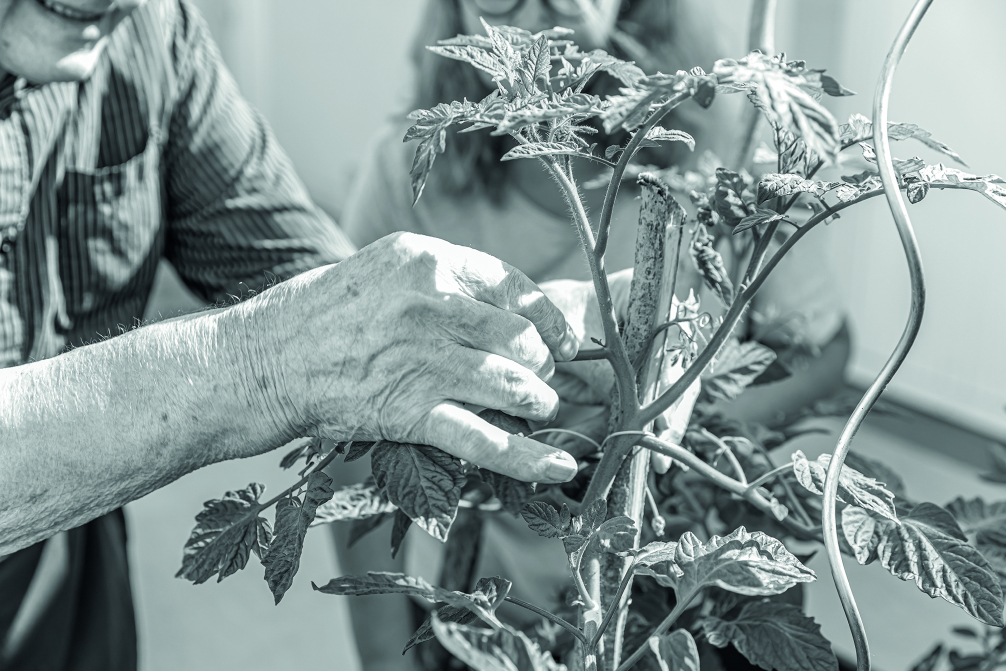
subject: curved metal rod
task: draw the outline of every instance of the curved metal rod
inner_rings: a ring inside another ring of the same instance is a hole
[[[823,536],[833,576],[855,643],[858,671],[871,671],[871,662],[867,636],[842,561],[837,536],[836,503],[840,472],[852,440],[873,406],[907,356],[920,328],[925,299],[925,287],[920,252],[892,163],[888,133],[888,104],[896,68],[914,32],[933,0],[918,0],[896,38],[887,56],[875,96],[873,120],[874,141],[879,169],[886,197],[903,245],[910,272],[912,298],[909,318],[897,346],[878,376],[866,392],[848,421],[838,442],[828,469],[824,490],[823,513]]]

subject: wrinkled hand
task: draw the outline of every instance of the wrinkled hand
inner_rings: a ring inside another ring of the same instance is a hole
[[[432,445],[478,465],[527,481],[558,482],[570,480],[576,472],[575,460],[560,450],[495,428],[473,414],[485,406],[533,421],[548,421],[557,413],[558,397],[546,382],[554,373],[555,360],[571,360],[577,352],[577,340],[558,309],[520,271],[484,253],[419,235],[393,234],[375,242],[340,264],[319,268],[289,280],[240,305],[258,350],[250,356],[258,363],[251,387],[273,421],[299,435],[317,434],[332,439],[388,440]]]
[[[560,398],[559,413],[548,427],[569,429],[586,436],[600,444],[607,435],[610,406],[615,379],[611,365],[606,359],[557,363],[556,373],[549,383]],[[581,351],[599,347],[592,339],[605,341],[600,313],[592,283],[566,280],[542,283],[541,289],[555,305],[561,309],[570,327],[577,337]],[[681,441],[699,391],[699,381],[695,382],[677,402],[657,419],[655,429],[658,436],[673,443]],[[632,276],[632,268],[609,274],[609,286],[617,321],[623,324],[627,315]],[[556,434],[549,437],[549,442],[577,456],[589,453],[596,448],[591,443],[569,434]],[[658,394],[681,375],[681,366],[663,366]],[[653,452],[652,465],[657,472],[666,472],[670,465],[670,458]]]

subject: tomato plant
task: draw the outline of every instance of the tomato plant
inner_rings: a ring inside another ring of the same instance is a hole
[[[891,158],[890,140],[916,140],[960,163],[959,155],[916,125],[887,121],[887,102],[896,66],[931,0],[920,0],[898,35],[884,68],[871,119],[859,114],[840,125],[821,103],[823,97],[851,94],[822,70],[756,50],[738,60],[720,59],[713,69],[651,74],[600,50],[581,52],[562,27],[537,33],[485,23],[485,35],[460,35],[430,48],[445,57],[464,61],[491,76],[497,88],[481,102],[455,101],[412,113],[406,141],[419,141],[411,176],[417,201],[452,128],[511,136],[517,143],[501,160],[536,160],[564,193],[591,271],[605,334],[578,358],[607,360],[616,379],[607,438],[582,459],[581,473],[572,485],[535,486],[486,471],[427,446],[304,439],[282,461],[285,467],[303,463],[300,481],[277,497],[262,503],[258,484],[208,502],[188,543],[180,575],[197,583],[244,569],[252,551],[260,558],[277,603],[294,580],[307,528],[318,523],[351,522],[357,538],[390,519],[395,553],[412,523],[447,545],[442,585],[392,572],[335,578],[317,591],[343,595],[407,593],[437,604],[405,648],[436,638],[452,655],[475,669],[556,669],[625,671],[643,660],[662,669],[699,668],[698,636],[719,649],[731,645],[756,666],[790,671],[838,668],[830,644],[790,591],[817,578],[783,542],[793,539],[824,544],[854,636],[860,670],[871,666],[866,635],[842,566],[842,553],[862,564],[877,562],[893,575],[965,610],[983,624],[1002,628],[1006,504],[959,499],[945,506],[908,498],[896,473],[877,461],[848,451],[852,438],[905,357],[917,332],[924,304],[921,264],[904,200],[918,204],[934,189],[972,189],[1006,208],[1006,182],[937,164]],[[711,401],[735,399],[749,386],[787,375],[774,350],[733,336],[753,297],[777,265],[810,231],[864,200],[886,196],[905,248],[913,285],[911,314],[900,344],[876,381],[856,405],[821,401],[774,429],[730,419],[716,411]],[[564,545],[572,595],[569,611],[557,614],[510,596],[508,578],[472,575],[483,509],[491,504],[521,518],[546,542]],[[634,162],[641,148],[671,141],[695,145],[688,133],[659,125],[673,109],[690,101],[707,108],[717,96],[739,93],[753,104],[737,166],[690,174],[675,168],[643,172]],[[612,211],[622,183],[632,175],[643,194],[626,323],[617,323],[604,261]],[[833,453],[777,463],[772,452],[800,433],[799,419],[852,412]],[[714,320],[674,294],[682,247],[726,312]],[[604,206],[593,221],[584,208],[571,157],[597,162],[607,170]],[[373,478],[336,491],[322,469],[338,456],[350,461],[371,454]],[[537,638],[498,619],[495,609],[507,600],[553,623],[555,636]],[[748,172],[759,115],[771,126],[776,172],[755,178]],[[872,167],[834,182],[814,179],[820,168],[837,165],[840,153],[859,149]],[[731,240],[747,264],[731,277],[717,248],[717,239]],[[619,93],[602,97],[585,92],[588,81],[602,73],[620,80]],[[986,633],[978,664],[995,664],[1003,654],[999,633]],[[482,414],[511,433],[531,433],[527,423],[492,410]],[[627,139],[603,149],[593,142],[594,123]],[[674,466],[665,474],[650,471],[652,453],[669,457]],[[770,2],[758,2],[756,21],[768,26]],[[273,528],[261,513],[274,502],[277,506]],[[931,668],[943,651],[938,647],[919,668]],[[691,201],[692,216],[677,202],[683,191]]]

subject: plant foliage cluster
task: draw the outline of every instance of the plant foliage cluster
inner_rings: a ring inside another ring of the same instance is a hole
[[[414,112],[405,140],[418,142],[411,176],[416,201],[452,131],[512,136],[517,144],[501,160],[536,159],[565,193],[591,267],[606,331],[594,354],[611,362],[616,378],[610,432],[600,449],[582,457],[581,475],[568,485],[534,486],[476,467],[429,446],[301,440],[283,461],[284,468],[302,464],[301,480],[271,501],[260,503],[263,487],[255,484],[206,503],[186,547],[180,576],[198,583],[236,573],[256,554],[277,603],[293,582],[308,527],[333,522],[352,524],[354,540],[386,522],[392,523],[392,551],[396,553],[412,524],[446,544],[479,542],[451,534],[459,514],[519,514],[544,542],[563,544],[570,575],[572,606],[560,615],[509,597],[510,580],[484,576],[461,590],[448,590],[407,575],[382,573],[336,578],[315,590],[342,595],[405,593],[433,603],[431,615],[404,645],[407,649],[435,638],[456,658],[479,670],[605,669],[623,671],[638,663],[660,669],[698,669],[701,646],[732,647],[758,667],[786,671],[837,669],[831,646],[802,608],[798,587],[817,577],[782,541],[822,541],[822,500],[830,454],[811,460],[799,451],[780,464],[777,451],[808,430],[807,418],[848,414],[852,404],[842,400],[821,401],[775,429],[730,419],[716,411],[715,401],[735,399],[749,387],[788,377],[793,354],[732,337],[735,327],[767,275],[809,230],[851,206],[882,194],[870,119],[856,114],[840,125],[821,103],[822,97],[851,95],[834,78],[799,61],[753,52],[740,60],[719,60],[713,69],[649,74],[602,51],[581,52],[562,27],[535,34],[485,23],[485,35],[459,36],[430,48],[444,57],[465,61],[493,78],[497,88],[482,101],[454,101]],[[959,498],[943,506],[910,497],[896,472],[869,457],[851,453],[838,480],[842,551],[861,564],[874,563],[931,596],[942,598],[992,628],[1003,627],[1003,581],[1006,577],[1006,503]],[[603,262],[611,209],[623,178],[642,172],[632,162],[640,148],[672,141],[695,147],[689,134],[659,125],[669,111],[690,99],[706,108],[721,94],[744,94],[770,125],[774,146],[759,151],[759,160],[775,162],[776,172],[756,176],[706,159],[697,171],[655,168],[638,178],[644,197],[628,325],[614,323]],[[1006,208],[1006,182],[910,157],[894,162],[900,186],[916,204],[934,189],[972,189]],[[694,296],[684,303],[672,295],[681,245],[726,313],[716,320],[703,313]],[[572,157],[600,163],[607,170],[605,207],[594,222],[586,216],[572,170]],[[370,453],[373,475],[368,481],[335,491],[322,469],[339,455],[351,461]],[[533,610],[554,625],[553,636],[513,628],[495,614],[506,600]],[[892,123],[887,130],[892,140],[915,140],[963,165],[954,151],[914,124]],[[849,151],[861,151],[865,169],[833,182],[814,177]],[[983,660],[1006,655],[998,628],[982,634],[969,629],[958,633],[983,641]],[[511,433],[530,434],[526,422],[488,409],[482,416]],[[588,82],[599,76],[612,76],[622,84],[617,94],[601,97],[586,92]],[[729,272],[718,249],[732,243],[747,265]],[[674,466],[666,473],[647,472],[650,451],[671,457]],[[628,132],[625,143],[602,147],[600,129]],[[979,668],[970,657],[950,651],[954,669]],[[915,668],[928,670],[944,654],[941,646]],[[662,416],[681,430],[658,431],[653,422]],[[654,375],[654,366],[674,368],[672,376]],[[276,503],[272,528],[262,513]]]

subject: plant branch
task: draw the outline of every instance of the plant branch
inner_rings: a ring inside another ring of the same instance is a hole
[[[646,641],[637,648],[630,657],[617,667],[616,671],[626,671],[636,664],[646,653],[650,649],[648,642],[651,637],[659,637],[665,633],[688,607],[700,590],[696,590],[685,598],[678,601],[671,612],[653,631],[647,638]]]
[[[728,444],[724,441],[704,427],[701,427],[700,430],[704,437],[713,442],[719,447],[718,454],[724,454],[737,476],[737,478],[743,485],[747,486],[747,479],[742,467]]]
[[[818,224],[846,208],[882,194],[882,190],[878,189],[866,193],[853,200],[840,203],[813,217],[790,236],[767,263],[763,269],[737,297],[725,316],[722,324],[696,359],[680,378],[655,400],[641,409],[636,420],[642,425],[652,421],[674,403],[695,380],[718,353],[720,349],[736,326],[745,309],[771,272],[787,252],[805,235]]]
[[[319,462],[312,471],[304,476],[296,483],[268,501],[260,505],[255,513],[256,514],[268,508],[297,489],[298,489],[307,483],[310,475],[323,469],[330,463],[341,453],[334,449]]]
[[[933,0],[918,0],[894,41],[884,64],[874,102],[873,128],[877,162],[887,201],[900,236],[909,269],[912,293],[909,317],[902,335],[894,351],[849,418],[832,456],[825,480],[822,523],[825,545],[836,587],[852,633],[856,649],[858,671],[869,671],[871,667],[869,646],[864,625],[856,604],[842,561],[838,538],[836,503],[841,470],[852,440],[868,413],[905,359],[920,329],[925,301],[925,288],[920,250],[913,230],[891,157],[888,130],[888,105],[895,72],[913,34]]]
[[[793,463],[788,463],[781,466],[777,467],[752,481],[747,485],[749,489],[754,489],[770,481],[780,474],[793,470]]]
[[[584,603],[584,607],[588,610],[594,610],[599,608],[598,604],[594,600],[584,583],[580,572],[579,565],[570,564],[571,572],[580,597]]]
[[[564,619],[534,605],[513,597],[507,596],[505,600],[539,615],[562,627],[568,631],[581,641],[584,645],[588,644],[586,638],[578,628]]]
[[[624,173],[645,136],[664,116],[691,96],[690,92],[684,91],[674,95],[651,115],[643,125],[638,129],[621,154],[618,161],[613,170],[613,174],[606,191],[598,227],[597,244],[593,255],[602,260],[606,249],[611,217],[618,190]]]
[[[602,637],[612,618],[618,610],[621,599],[624,592],[630,583],[634,573],[635,565],[631,564],[626,570],[617,591],[604,616],[597,632],[589,644],[590,649],[595,647]]]

